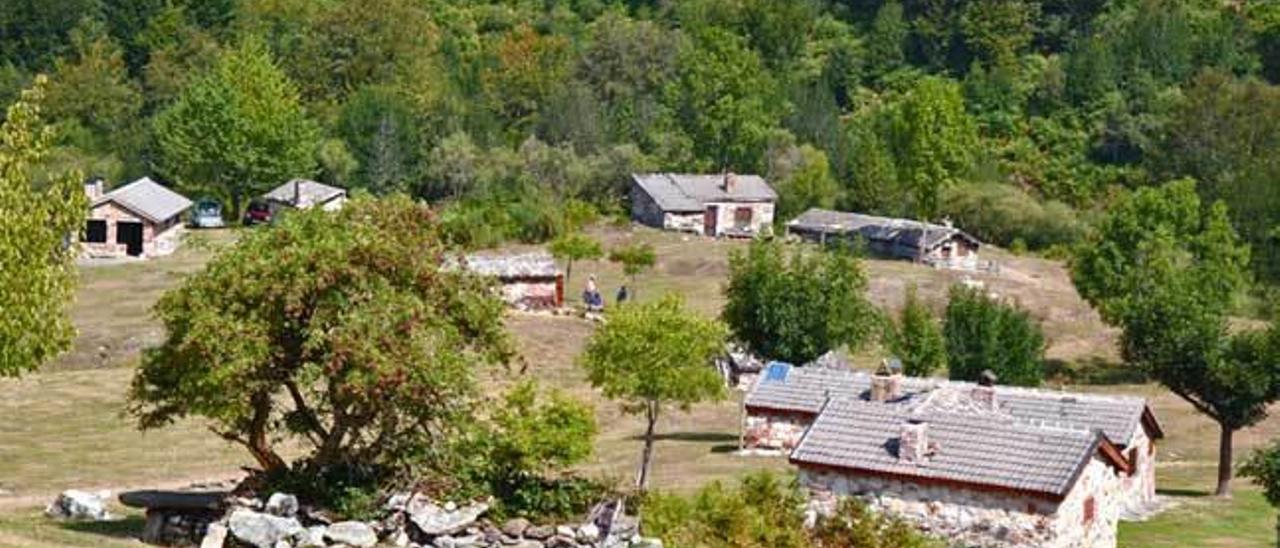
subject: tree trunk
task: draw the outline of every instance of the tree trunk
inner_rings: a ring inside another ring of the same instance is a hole
[[[1230,483],[1232,476],[1232,439],[1234,430],[1225,424],[1220,423],[1220,438],[1218,472],[1218,481],[1215,495],[1226,498],[1231,498],[1231,488]]]
[[[650,402],[646,404],[646,413],[647,426],[644,438],[644,446],[641,465],[637,480],[637,486],[639,490],[643,492],[647,489],[652,458],[656,420],[658,415],[656,403]]]
[[[254,407],[254,415],[251,420],[245,445],[262,468],[264,472],[270,472],[286,468],[287,464],[271,447],[267,430],[272,404],[270,395],[265,392],[257,392],[252,397],[251,401]]]

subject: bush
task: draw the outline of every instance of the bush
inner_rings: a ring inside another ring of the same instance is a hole
[[[1013,186],[999,183],[983,183],[958,186],[949,190],[944,200],[942,213],[952,219],[957,225],[981,240],[1011,248],[1020,240],[1025,248],[1038,250],[1057,245],[1071,245],[1085,236],[1086,226],[1071,207],[1061,202],[1051,200],[1042,201]]]
[[[1045,343],[1043,333],[1026,311],[985,294],[980,290],[956,285],[950,291],[950,301],[946,310],[944,328],[950,379],[976,381],[984,370],[992,370],[1003,384],[1035,386],[1042,382]]]
[[[945,343],[939,326],[928,307],[917,298],[916,286],[912,285],[907,288],[903,307],[896,322],[888,322],[887,339],[889,348],[902,362],[905,374],[918,377],[928,376],[945,365],[946,357]]]

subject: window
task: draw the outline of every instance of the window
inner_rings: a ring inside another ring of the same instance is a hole
[[[746,228],[750,226],[752,219],[752,209],[749,207],[739,207],[735,209],[734,216],[734,223],[736,228]]]
[[[1083,525],[1090,525],[1094,520],[1096,512],[1096,502],[1094,496],[1090,496],[1084,500],[1083,515]]]
[[[1139,453],[1137,447],[1129,448],[1128,454],[1128,458],[1131,469],[1131,475],[1137,475],[1139,472]]]
[[[85,241],[92,243],[105,243],[107,240],[107,221],[103,220],[88,220],[85,233]]]

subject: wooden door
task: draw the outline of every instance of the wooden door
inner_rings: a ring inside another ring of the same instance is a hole
[[[711,205],[706,208],[704,216],[704,235],[717,236],[718,206]]]

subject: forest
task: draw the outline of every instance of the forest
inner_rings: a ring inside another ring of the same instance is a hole
[[[0,103],[9,104],[42,73],[48,76],[44,110],[54,130],[54,153],[42,168],[48,177],[71,170],[118,184],[146,174],[196,196],[215,196],[237,212],[249,198],[294,177],[308,177],[375,194],[402,192],[443,206],[442,220],[456,243],[483,247],[507,240],[546,241],[582,221],[623,211],[630,171],[759,172],[779,188],[781,219],[813,206],[932,219],[950,218],[984,240],[1018,250],[1060,251],[1085,237],[1105,207],[1132,190],[1190,177],[1202,199],[1225,201],[1236,229],[1253,250],[1252,269],[1265,286],[1280,283],[1280,195],[1273,186],[1280,166],[1280,3],[1231,0],[505,0],[9,0],[0,4]]]

